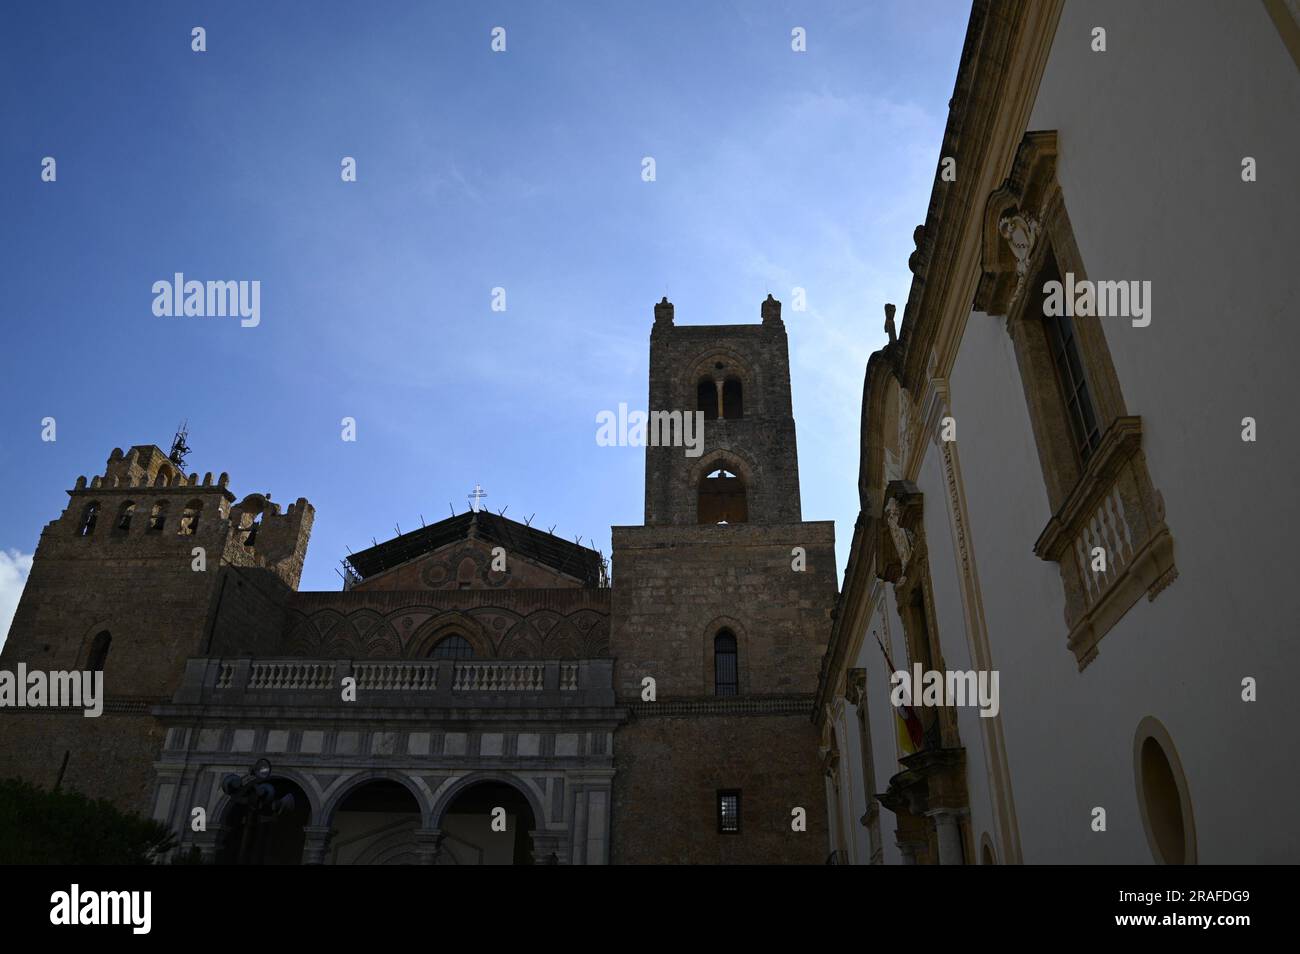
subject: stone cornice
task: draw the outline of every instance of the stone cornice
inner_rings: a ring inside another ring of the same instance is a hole
[[[945,378],[954,356],[953,347],[968,314],[979,272],[981,222],[987,196],[998,188],[1013,158],[1029,116],[1064,0],[995,3],[979,0],[974,4],[943,141],[942,156],[956,158],[957,178],[952,183],[936,178],[924,226],[918,230],[918,247],[912,261],[914,276],[900,333],[902,381],[909,391],[920,394],[926,380],[932,351],[939,350],[938,375]],[[944,347],[935,349],[943,328]]]
[[[854,657],[865,626],[865,619],[872,607],[872,592],[876,582],[874,568],[877,535],[873,520],[860,511],[850,549],[850,557],[842,587],[835,609],[831,634],[823,661],[815,703],[814,720],[820,724],[821,715],[835,690],[840,670],[845,666],[846,660]]]
[[[636,719],[664,717],[702,715],[707,716],[747,716],[796,715],[809,717],[814,703],[813,697],[809,695],[768,697],[756,696],[714,697],[629,703],[627,707]]]

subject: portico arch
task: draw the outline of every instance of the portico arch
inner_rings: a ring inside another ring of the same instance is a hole
[[[543,807],[532,787],[524,780],[505,773],[479,771],[454,782],[439,799],[433,814],[440,836],[439,864],[534,864],[534,833],[546,826]],[[504,832],[493,825],[494,820],[505,827]]]

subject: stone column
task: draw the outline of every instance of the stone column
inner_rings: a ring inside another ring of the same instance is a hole
[[[602,787],[588,790],[586,794],[588,810],[586,832],[586,864],[608,864],[609,834],[609,826],[611,806],[611,789]]]
[[[328,855],[329,842],[334,832],[329,826],[304,826],[304,843],[302,861],[303,865],[322,865],[326,863]]]
[[[442,845],[447,833],[439,829],[417,829],[413,834],[416,845],[416,851],[419,865],[432,865],[436,864],[442,852]]]
[[[928,813],[935,823],[938,843],[939,865],[963,865],[963,854],[958,814],[947,809],[940,809]]]

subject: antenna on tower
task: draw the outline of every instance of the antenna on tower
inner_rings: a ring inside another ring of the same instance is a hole
[[[191,448],[187,445],[186,440],[188,433],[188,421],[186,420],[179,425],[174,437],[169,455],[169,460],[176,465],[178,469],[184,470],[185,465],[185,457],[191,452]]]

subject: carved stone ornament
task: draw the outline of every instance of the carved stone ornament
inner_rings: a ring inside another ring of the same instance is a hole
[[[844,694],[845,700],[854,706],[861,707],[865,698],[866,680],[866,668],[854,668],[849,670],[846,675]]]
[[[885,505],[884,514],[895,549],[899,559],[900,573],[905,573],[911,554],[911,533],[899,524],[899,505],[896,499],[891,497]],[[898,582],[902,583],[902,576]]]
[[[1025,214],[1015,210],[1009,210],[1008,214],[1000,218],[998,226],[999,233],[1007,243],[1016,261],[1017,285],[1012,295],[1013,300],[1018,297],[1028,277],[1029,263],[1036,245],[1040,229],[1039,222],[1033,215]]]

